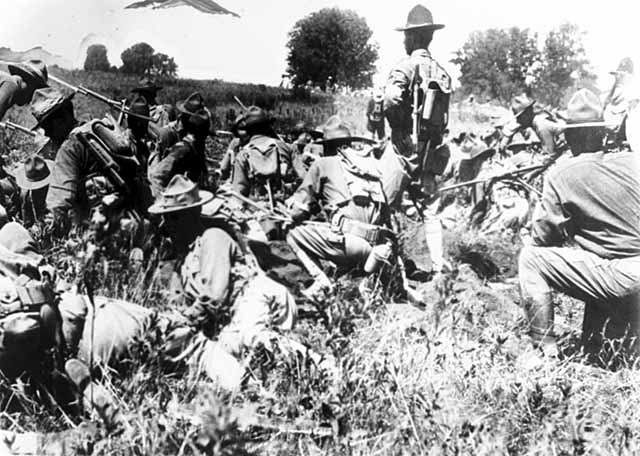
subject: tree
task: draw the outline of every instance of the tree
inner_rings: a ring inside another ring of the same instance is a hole
[[[473,32],[460,50],[456,51],[456,57],[450,61],[460,66],[461,75],[460,79],[462,92],[466,95],[472,94],[479,95],[492,99],[496,99],[506,104],[515,95],[527,90],[527,75],[530,68],[540,59],[540,53],[536,45],[537,35],[532,33],[527,29],[513,27],[507,30],[503,29],[493,29]]]
[[[375,62],[378,57],[378,45],[370,42],[372,32],[364,19],[351,10],[344,10],[337,8],[325,8],[309,15],[298,21],[290,32],[287,47],[289,51],[287,60],[288,64],[288,73],[294,76],[294,84],[301,85],[309,81],[324,88],[329,76],[336,83],[356,88],[366,87],[372,85],[372,77],[375,71]]]
[[[589,68],[589,61],[586,56],[581,37],[583,33],[576,25],[565,22],[546,36],[542,53],[542,63],[541,67],[535,76],[534,88],[537,98],[551,105],[558,105],[572,92],[579,87],[585,87],[592,88],[595,82],[596,77]]]
[[[84,71],[110,71],[110,64],[107,57],[107,49],[105,45],[99,44],[93,44],[87,48],[86,58],[84,64]]]
[[[149,74],[153,66],[154,49],[147,43],[142,42],[133,45],[122,52],[121,57],[123,64],[120,70],[124,73],[133,74]]]

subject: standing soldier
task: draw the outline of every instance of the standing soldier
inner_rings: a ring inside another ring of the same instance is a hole
[[[191,180],[197,183],[204,181],[207,171],[205,156],[205,141],[210,132],[211,121],[209,111],[205,108],[204,100],[199,92],[195,92],[182,102],[178,103],[177,107],[179,118],[183,131],[181,132],[182,138],[165,152],[164,156],[157,155],[151,159],[149,165],[149,179],[151,183],[153,196],[157,197],[175,175],[184,173]]]
[[[629,58],[624,58],[615,71],[610,72],[615,78],[614,83],[605,100],[603,112],[604,120],[614,126],[617,132],[617,136],[620,141],[626,140],[626,117],[630,109],[637,105],[640,94],[636,93],[632,93],[634,79],[634,70],[633,61]]]
[[[420,192],[426,204],[424,212],[427,244],[430,252],[433,273],[440,273],[444,267],[442,224],[436,214],[438,203],[435,177],[444,171],[449,157],[448,147],[442,143],[448,119],[448,107],[451,88],[451,78],[431,55],[428,49],[435,30],[442,29],[444,25],[434,23],[431,12],[425,6],[417,5],[409,12],[406,26],[396,29],[404,32],[404,46],[407,54],[391,71],[385,87],[384,112],[391,129],[391,148],[387,148],[382,158],[385,192],[391,204],[397,204],[411,181],[419,181]]]
[[[9,74],[0,71],[0,120],[3,118],[6,112],[11,106],[16,105],[23,106],[30,102],[35,90],[46,87],[47,86],[48,74],[45,64],[39,60],[30,60],[24,63],[8,64]]]
[[[369,99],[366,112],[367,122],[367,130],[372,133],[372,138],[375,140],[382,140],[385,136],[385,122],[383,109],[384,103],[384,90],[380,87],[376,87],[372,92],[371,98]]]
[[[176,115],[173,106],[166,104],[158,104],[157,99],[157,94],[162,88],[162,86],[158,86],[155,81],[147,77],[140,79],[139,86],[132,89],[132,93],[137,94],[145,98],[149,104],[151,121],[158,127],[164,127],[170,122],[175,120]]]

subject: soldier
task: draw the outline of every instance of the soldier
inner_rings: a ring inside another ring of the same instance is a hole
[[[155,81],[148,77],[143,77],[139,82],[139,86],[135,87],[131,92],[145,98],[149,105],[151,121],[158,127],[164,127],[176,119],[175,109],[170,104],[159,104],[157,101],[157,94],[162,88],[162,86],[157,85]]]
[[[16,172],[16,182],[21,190],[21,217],[23,226],[28,228],[37,223],[43,221],[46,211],[46,197],[51,176],[51,170],[53,167],[53,161],[44,159],[37,155],[32,155]]]
[[[220,164],[220,171],[222,180],[232,179],[232,173],[234,168],[235,160],[242,147],[246,145],[249,139],[247,132],[244,128],[240,128],[240,124],[244,119],[244,114],[239,114],[232,123],[230,129],[234,137],[230,142]]]
[[[149,179],[151,183],[153,196],[157,197],[176,174],[185,174],[191,180],[195,182],[205,181],[207,170],[205,156],[205,141],[210,132],[211,119],[209,111],[205,107],[204,100],[199,92],[195,92],[182,102],[178,103],[179,120],[182,127],[181,139],[167,150],[163,156],[157,155],[150,160],[149,167]]]
[[[385,124],[383,108],[384,104],[384,89],[381,87],[377,87],[373,90],[367,105],[366,115],[367,119],[367,130],[371,132],[373,140],[382,140],[385,136]]]
[[[534,345],[551,355],[557,354],[556,338],[553,332],[553,291],[558,291],[604,309],[615,309],[619,302],[640,289],[640,162],[636,154],[629,152],[606,153],[602,148],[605,129],[602,120],[602,107],[596,95],[583,88],[573,96],[568,105],[565,138],[574,156],[558,165],[545,176],[543,195],[533,214],[532,227],[532,244],[524,247],[519,257],[519,278],[522,298],[529,318],[530,332]]]
[[[604,112],[603,116],[605,121],[612,124],[617,132],[618,141],[626,141],[625,123],[624,121],[630,109],[637,105],[640,94],[631,92],[636,89],[633,85],[634,81],[634,70],[633,61],[627,57],[622,60],[615,71],[610,72],[614,77],[614,83],[605,100],[604,105]]]
[[[138,117],[127,115],[127,133],[135,149],[137,157],[141,164],[141,170],[146,174],[150,152],[150,143],[152,143],[152,139],[149,133],[148,127],[149,121]],[[149,105],[144,97],[138,95],[132,102],[128,109],[134,114],[138,114],[142,116],[149,117],[150,113]]]
[[[30,60],[24,63],[8,64],[9,74],[0,71],[0,121],[3,118],[6,112],[11,106],[16,105],[22,106],[30,102],[35,90],[46,87],[47,85],[48,75],[46,66],[41,60]]]
[[[384,245],[393,238],[393,233],[385,227],[388,223],[389,212],[377,160],[373,155],[372,140],[352,135],[349,128],[336,116],[325,123],[323,142],[326,155],[314,161],[299,188],[289,201],[293,220],[299,224],[289,232],[286,240],[314,279],[314,283],[303,293],[310,299],[317,299],[333,286],[320,265],[320,260],[328,260],[346,267],[362,267],[376,246]],[[321,208],[328,217],[328,223],[300,224]]]
[[[563,130],[564,124],[556,121],[545,111],[536,112],[534,109],[535,100],[531,99],[525,95],[514,97],[511,105],[511,109],[514,115],[514,119],[503,128],[504,136],[501,142],[500,150],[505,150],[516,133],[522,132],[531,127],[541,142],[542,154],[543,152],[545,164],[553,163],[565,151],[557,147],[558,138]]]
[[[443,29],[444,25],[434,23],[431,12],[422,5],[417,5],[409,12],[406,26],[396,29],[404,32],[404,42],[407,55],[391,71],[385,87],[384,112],[391,129],[391,144],[381,158],[385,191],[390,204],[398,204],[410,181],[420,181],[419,192],[424,199],[424,215],[427,246],[430,252],[433,273],[440,273],[445,267],[442,227],[441,222],[436,213],[438,206],[436,176],[443,173],[450,154],[447,146],[442,141],[447,122],[449,95],[451,91],[451,78],[431,55],[428,49],[435,30]],[[416,126],[414,114],[414,97],[418,100],[417,115],[419,119]]]
[[[256,106],[248,107],[243,119],[239,123],[238,128],[246,131],[249,138],[248,142],[240,151],[235,161],[232,184],[234,190],[244,196],[253,196],[257,198],[267,197],[273,202],[274,194],[282,190],[286,181],[292,180],[293,169],[291,165],[292,155],[291,147],[279,139],[272,126],[274,119],[264,110]]]
[[[68,98],[60,97],[58,92],[40,90],[38,95],[43,101],[36,106],[45,107],[39,112],[38,123],[55,144],[63,141],[55,157],[46,203],[48,212],[46,218],[47,223],[58,235],[62,235],[70,228],[68,215],[71,211],[73,225],[81,225],[89,219],[90,203],[95,203],[107,193],[118,193],[125,198],[127,207],[143,212],[146,207],[145,194],[140,187],[142,183],[138,180],[140,164],[136,157],[131,141],[113,120],[95,120],[78,125],[73,113],[73,107]],[[95,201],[90,201],[87,182],[91,182],[91,188],[95,189]]]
[[[172,294],[189,306],[185,314],[194,329],[202,333],[209,339],[205,353],[205,368],[209,375],[232,387],[224,379],[229,371],[238,372],[245,351],[276,336],[272,329],[291,330],[296,318],[295,301],[286,288],[270,279],[248,260],[239,243],[221,228],[204,228],[201,219],[201,207],[214,198],[211,193],[198,190],[198,186],[182,175],[175,175],[148,212],[162,216],[163,227],[173,242],[178,255],[178,268],[175,272],[171,287]]]

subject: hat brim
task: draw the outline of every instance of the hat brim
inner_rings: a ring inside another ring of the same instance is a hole
[[[321,139],[314,141],[314,144],[324,144],[343,143],[362,142],[370,144],[375,144],[378,142],[370,138],[363,137],[359,136],[352,136],[348,137],[337,138]]]
[[[20,66],[16,65],[8,64],[7,66],[10,74],[20,76],[28,85],[33,86],[37,89],[47,87],[46,81],[41,77],[33,72],[28,71]]]
[[[446,26],[443,24],[439,24],[426,23],[422,24],[418,24],[409,26],[399,27],[395,28],[396,31],[403,31],[401,32],[419,29],[423,29],[438,30],[443,28]]]
[[[45,123],[53,114],[57,112],[69,103],[71,102],[75,95],[75,91],[65,97],[61,103],[52,109],[39,119],[34,127],[30,128],[33,131],[41,127],[43,123]]]
[[[27,179],[24,165],[19,168],[15,171],[14,177],[18,186],[22,189],[27,190],[35,190],[49,185],[51,179],[54,162],[51,160],[44,160],[49,170],[49,174],[43,179],[39,181],[32,181]]]
[[[210,202],[215,196],[210,192],[202,190],[198,190],[200,200],[189,205],[179,206],[165,206],[155,203],[149,207],[147,211],[151,214],[157,215],[162,214],[181,211],[186,210],[197,207],[202,206]]]
[[[137,87],[132,89],[131,92],[134,93],[138,93],[151,92],[156,93],[164,88],[162,87],[164,86],[147,86],[145,87]]]

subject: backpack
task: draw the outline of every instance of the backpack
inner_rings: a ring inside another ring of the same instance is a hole
[[[274,178],[278,178],[281,176],[279,148],[278,139],[267,137],[261,137],[251,141],[243,148],[247,153],[249,169],[249,178],[264,181]]]

